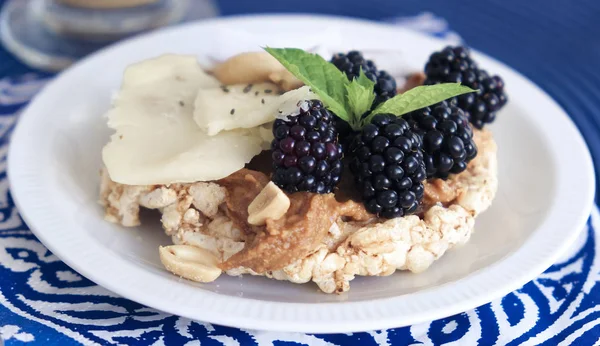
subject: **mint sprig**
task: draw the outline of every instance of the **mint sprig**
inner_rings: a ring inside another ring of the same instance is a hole
[[[366,117],[363,121],[363,125],[370,123],[373,117],[378,114],[385,113],[390,113],[399,116],[423,108],[430,106],[450,98],[464,94],[476,91],[459,83],[444,83],[435,85],[423,86],[418,86],[392,98],[381,104]]]
[[[290,73],[310,87],[330,110],[340,118],[345,121],[355,130],[359,130],[365,125],[369,123],[376,114],[389,113],[399,116],[426,107],[430,106],[450,98],[475,91],[458,83],[449,83],[426,86],[419,86],[394,97],[379,105],[375,110],[363,117],[370,109],[375,98],[374,89],[374,84],[361,70],[358,78],[351,81],[335,66],[316,54],[312,54],[296,48],[268,48],[264,49],[278,60]]]
[[[311,87],[312,91],[316,93],[330,110],[343,120],[350,122],[350,113],[347,107],[346,94],[346,85],[351,84],[344,74],[333,65],[324,60],[321,56],[309,53],[297,48],[274,48],[266,47],[265,50],[269,53],[297,78],[307,85]]]
[[[369,111],[375,99],[374,89],[375,83],[366,77],[361,68],[359,78],[354,79],[350,84],[346,85],[346,89],[347,93],[346,97],[349,108],[351,111],[349,123],[352,128],[356,130],[362,128],[361,121],[362,115]]]

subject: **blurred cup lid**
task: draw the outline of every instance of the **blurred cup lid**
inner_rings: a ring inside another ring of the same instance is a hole
[[[146,5],[158,2],[158,0],[56,0],[59,4],[63,4],[69,6],[85,8],[100,9],[109,9],[122,8],[133,7],[137,6]]]

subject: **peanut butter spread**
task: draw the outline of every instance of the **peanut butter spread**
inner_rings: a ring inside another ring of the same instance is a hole
[[[423,206],[431,206],[440,203],[444,205],[448,204],[456,198],[457,190],[455,185],[441,179],[431,179],[433,180],[426,181],[424,185],[424,193]]]
[[[356,221],[364,221],[374,217],[367,213],[362,205],[352,201],[341,203],[336,200],[333,194],[327,194],[321,195],[312,193],[303,192],[290,195],[290,207],[287,213],[281,218],[277,220],[267,220],[266,225],[251,241],[247,242],[243,250],[234,255],[220,266],[224,270],[240,267],[250,268],[257,273],[278,270],[309,254],[320,244],[334,223],[341,217],[348,217]]]
[[[263,173],[247,169],[242,169],[216,182],[225,188],[227,192],[225,200],[227,208],[226,212],[236,226],[242,231],[247,234],[254,234],[253,226],[249,225],[247,221],[248,217],[248,206],[260,192],[269,181],[269,178]]]

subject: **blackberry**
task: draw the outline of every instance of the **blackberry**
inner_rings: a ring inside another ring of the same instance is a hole
[[[446,179],[450,173],[457,174],[465,170],[468,164],[477,154],[477,148],[473,140],[473,131],[463,111],[459,108],[444,102],[439,104],[414,111],[402,116],[422,139],[422,146],[425,165],[428,178],[439,178]]]
[[[302,102],[299,106],[299,114],[287,116],[287,120],[277,119],[273,126],[272,157],[274,170],[272,181],[281,188],[290,193],[301,191],[308,191],[318,193],[331,193],[340,180],[342,172],[342,148],[338,143],[338,134],[335,128],[333,115],[323,105],[318,99]]]
[[[465,111],[466,116],[475,127],[481,129],[486,124],[491,123],[495,120],[496,114],[507,102],[507,97],[504,91],[504,81],[498,76],[491,76],[484,70],[479,68],[475,61],[471,58],[468,49],[462,46],[454,47],[448,46],[441,51],[433,53],[430,57],[425,67],[426,80],[424,84],[428,85],[442,83],[460,83],[477,90],[477,93],[463,94],[451,100]]]
[[[351,51],[346,54],[342,53],[338,53],[332,57],[331,61],[340,71],[344,72],[350,81],[358,77],[361,69],[365,73],[366,77],[375,82],[374,92],[376,96],[372,108],[374,108],[381,103],[396,95],[397,92],[395,79],[385,71],[379,71],[373,62],[364,58],[361,52],[355,51]]]
[[[352,159],[350,167],[366,208],[370,212],[386,218],[400,217],[415,212],[424,195],[424,187],[422,183],[426,178],[426,170],[421,150],[422,146],[421,138],[411,130],[408,122],[391,114],[378,114],[373,118],[372,122],[364,127],[359,135],[355,137],[351,145],[351,151]]]

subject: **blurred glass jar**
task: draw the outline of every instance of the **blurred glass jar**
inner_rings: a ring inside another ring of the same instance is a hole
[[[55,71],[63,69],[78,59],[117,40],[143,32],[179,22],[215,16],[217,12],[212,0],[11,0],[6,2],[0,15],[0,37],[5,48],[33,67]]]

